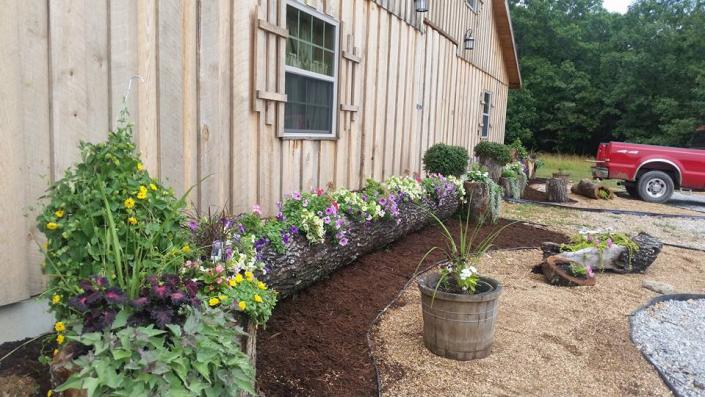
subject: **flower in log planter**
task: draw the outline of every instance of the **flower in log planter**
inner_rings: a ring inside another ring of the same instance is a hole
[[[421,260],[420,265],[424,263],[427,257],[436,250],[441,250],[446,260],[440,267],[419,277],[418,284],[422,297],[423,333],[424,344],[431,351],[440,356],[457,360],[469,360],[483,358],[489,355],[494,338],[496,317],[498,312],[498,300],[502,290],[500,283],[492,278],[481,276],[476,267],[494,240],[506,226],[494,231],[485,240],[478,243],[473,241],[477,231],[469,230],[469,214],[461,227],[457,240],[439,218],[435,218],[442,229],[447,244],[446,248],[432,247]]]
[[[491,179],[495,181],[498,181],[501,175],[503,167],[512,161],[512,154],[509,146],[495,142],[483,141],[476,145],[474,149],[474,153],[479,159],[480,164],[485,167]]]
[[[502,192],[502,188],[491,179],[487,171],[482,166],[473,166],[465,177],[464,188],[466,194],[467,208],[471,222],[478,224],[496,224],[499,218]]]

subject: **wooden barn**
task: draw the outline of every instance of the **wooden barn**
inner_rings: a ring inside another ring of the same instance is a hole
[[[189,197],[197,208],[228,205],[235,211],[247,210],[256,202],[270,213],[279,199],[288,192],[328,186],[360,187],[366,179],[421,172],[423,151],[438,141],[472,148],[483,139],[503,142],[508,90],[522,85],[506,0],[224,0],[76,0],[22,1],[6,0],[0,10],[0,177],[2,189],[0,204],[0,306],[0,323],[10,324],[1,339],[35,333],[31,327],[47,327],[36,319],[45,306],[21,302],[42,291],[40,237],[35,226],[37,198],[79,158],[78,141],[100,141],[114,127],[131,77],[136,76],[126,102],[136,129],[136,139],[147,169],[182,193],[207,176]],[[428,3],[428,12],[416,12],[420,3]]]

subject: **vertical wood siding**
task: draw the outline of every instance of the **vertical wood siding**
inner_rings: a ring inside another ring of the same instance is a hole
[[[258,28],[258,18],[284,29],[286,0],[156,0],[152,1],[60,0],[27,2],[21,6],[15,0],[0,1],[0,178],[2,189],[0,220],[5,232],[0,234],[0,304],[15,302],[40,292],[43,286],[38,245],[42,241],[34,224],[40,197],[48,185],[79,159],[78,144],[81,140],[95,142],[105,139],[109,128],[114,128],[130,78],[139,75],[127,100],[139,150],[149,171],[182,193],[195,184],[190,199],[197,209],[227,205],[240,212],[259,202],[270,214],[284,193],[326,185],[359,188],[367,178],[381,179],[392,175],[422,173],[421,157],[428,146],[440,141],[472,148],[479,142],[482,91],[493,92],[490,140],[503,141],[508,84],[489,0],[479,0],[479,12],[470,11],[463,0],[432,1],[429,15],[416,14],[412,0],[300,0],[340,21],[337,139],[325,141],[283,140],[277,136],[283,127],[283,102],[259,99],[256,90],[283,95],[285,38]],[[466,28],[473,27],[478,46],[470,53],[458,48],[447,36],[460,43]],[[423,22],[427,17],[440,31]]]

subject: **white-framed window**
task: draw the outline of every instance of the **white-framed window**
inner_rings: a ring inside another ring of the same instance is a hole
[[[491,127],[490,118],[492,104],[493,94],[489,91],[484,91],[482,94],[482,98],[481,103],[482,107],[481,130],[481,137],[486,139],[489,135],[489,132]]]
[[[478,0],[465,0],[466,4],[471,10],[476,11],[478,10],[478,3],[477,5]]]
[[[337,95],[338,34],[338,22],[331,18],[295,0],[289,0],[287,4],[286,22],[289,34],[287,41],[285,71],[285,91],[288,99],[285,108],[284,137],[289,138],[316,139],[328,139],[336,137]]]

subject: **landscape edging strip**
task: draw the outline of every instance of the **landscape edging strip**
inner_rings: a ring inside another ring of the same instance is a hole
[[[633,337],[634,328],[633,319],[636,314],[658,303],[671,300],[680,301],[695,299],[705,299],[705,294],[680,293],[678,294],[668,294],[654,297],[650,301],[638,308],[629,315],[630,331],[630,339],[634,346],[637,346]],[[640,349],[638,349],[642,355],[657,372],[662,380],[676,397],[682,397],[683,395],[678,392],[675,387],[666,376],[652,360],[649,356]]]

